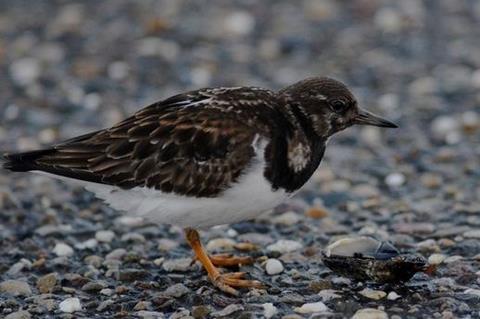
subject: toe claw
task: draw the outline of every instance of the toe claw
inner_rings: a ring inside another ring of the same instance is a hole
[[[218,275],[216,278],[212,279],[212,281],[216,287],[225,292],[233,295],[238,296],[238,291],[234,288],[253,288],[262,289],[266,286],[260,282],[256,280],[251,280],[239,279],[245,276],[245,272],[236,272],[234,273],[230,273]]]

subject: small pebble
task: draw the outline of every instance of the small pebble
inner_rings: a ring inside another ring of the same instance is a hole
[[[263,316],[267,319],[269,319],[273,317],[278,313],[278,309],[271,303],[264,303],[263,305],[262,303],[263,311]]]
[[[126,249],[122,248],[118,248],[112,251],[108,254],[105,257],[106,260],[121,260],[127,253]]]
[[[21,310],[11,313],[4,317],[4,319],[29,319],[31,318],[31,314],[27,311],[23,310]]]
[[[428,257],[428,263],[430,264],[437,265],[442,263],[447,257],[446,255],[437,253],[434,253]]]
[[[105,288],[105,284],[103,284],[99,282],[89,282],[87,283],[81,287],[82,292],[83,291],[90,292],[95,292],[100,291]]]
[[[446,264],[453,263],[463,259],[463,257],[458,255],[453,255],[455,256],[450,256],[446,258],[445,258],[443,262]]]
[[[71,313],[82,310],[82,307],[79,298],[73,297],[72,298],[68,298],[62,301],[59,305],[60,312],[61,311],[67,313]]]
[[[401,173],[391,173],[385,178],[385,182],[388,186],[393,187],[398,187],[404,184],[406,180],[406,176]]]
[[[134,313],[135,316],[144,319],[161,319],[165,318],[164,314],[161,312],[153,311],[141,310]]]
[[[134,306],[133,310],[137,311],[146,310],[151,307],[151,302],[145,301],[140,301]]]
[[[466,238],[480,239],[480,229],[474,229],[476,230],[471,230],[464,233],[463,236]]]
[[[297,224],[300,220],[300,218],[298,214],[294,212],[290,211],[274,217],[270,220],[275,224],[286,225],[288,226]]]
[[[230,304],[223,309],[219,311],[213,312],[212,311],[211,316],[215,318],[218,317],[225,317],[230,316],[236,312],[244,310],[244,308],[242,305],[238,304]]]
[[[57,256],[62,257],[68,257],[73,255],[74,253],[74,251],[72,247],[64,243],[57,243],[53,250],[53,251]]]
[[[91,238],[87,240],[76,244],[75,243],[75,248],[80,249],[78,250],[92,249],[96,248],[98,246],[98,242],[95,238]]]
[[[114,290],[109,288],[105,288],[101,290],[100,289],[100,294],[107,296],[110,296],[114,294]]]
[[[115,238],[115,234],[113,231],[109,230],[100,230],[95,233],[95,238],[98,242],[102,242],[109,243]]]
[[[192,309],[192,316],[196,319],[202,319],[207,318],[207,317],[212,311],[212,310],[211,306],[201,305],[197,306],[194,306]]]
[[[283,264],[277,259],[271,258],[266,261],[265,267],[267,274],[272,275],[276,275],[282,273],[284,269],[284,268]]]
[[[15,296],[29,296],[33,293],[28,283],[24,281],[16,280],[6,280],[0,283],[0,292],[8,295]]]
[[[377,300],[379,300],[387,296],[387,293],[383,291],[379,290],[375,290],[368,288],[366,288],[362,290],[358,293],[370,299]]]
[[[339,291],[331,289],[325,289],[323,290],[322,290],[317,294],[321,297],[323,302],[326,302],[335,299],[341,298],[343,296],[337,293],[339,292]]]
[[[20,261],[14,264],[8,269],[7,274],[10,276],[14,276],[18,274],[24,270],[25,269],[30,269],[32,266],[32,262],[24,258],[23,257]]]
[[[41,73],[40,65],[38,60],[33,58],[23,58],[13,62],[10,66],[10,74],[13,79],[17,84],[22,85],[27,85],[31,84],[37,80]]]
[[[388,293],[387,298],[389,300],[398,300],[396,299],[401,298],[401,296],[396,293],[397,292],[392,291]]]
[[[173,272],[176,271],[180,272],[184,272],[189,270],[191,266],[192,260],[191,258],[180,258],[178,259],[173,259],[165,260],[162,265],[163,269],[164,269],[169,272]]]
[[[321,207],[312,207],[307,210],[305,214],[309,217],[311,218],[318,219],[324,218],[330,215],[331,215],[325,208]]]
[[[178,247],[179,246],[179,242],[177,241],[165,238],[163,238],[158,240],[158,249],[161,251],[169,251],[174,249]]]
[[[233,250],[232,249],[236,243],[235,241],[229,238],[217,238],[209,241],[206,246],[207,251],[229,250]]]
[[[51,273],[38,278],[37,282],[37,286],[38,290],[42,293],[47,293],[51,292],[54,286],[56,285],[57,281],[57,274],[55,273]]]
[[[303,246],[300,242],[292,240],[281,239],[275,243],[267,246],[267,250],[272,251],[276,251],[283,254],[284,253],[292,252],[300,249],[304,247]]]
[[[353,316],[352,319],[388,319],[388,316],[386,312],[382,310],[371,308],[366,308],[358,310]]]
[[[178,298],[190,292],[190,291],[191,290],[181,283],[177,283],[179,284],[174,284],[174,285],[167,288],[164,292],[165,295],[173,297]]]
[[[480,297],[480,289],[477,289],[469,288],[464,291],[465,295],[466,294],[474,295]]]
[[[295,312],[303,314],[314,313],[323,312],[328,310],[327,306],[322,302],[315,302],[313,303],[306,303],[304,304],[300,307],[295,307],[294,310]]]
[[[223,29],[227,32],[233,35],[241,36],[249,34],[254,28],[255,24],[255,20],[253,16],[249,12],[245,11],[236,11],[225,17]]]

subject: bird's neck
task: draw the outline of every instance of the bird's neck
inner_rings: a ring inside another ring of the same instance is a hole
[[[291,193],[296,191],[305,184],[312,175],[319,165],[324,153],[327,137],[323,138],[319,137],[315,132],[309,117],[301,107],[292,104],[282,105],[283,124],[272,139],[267,151],[267,165],[266,176],[272,184],[274,189],[282,189]]]

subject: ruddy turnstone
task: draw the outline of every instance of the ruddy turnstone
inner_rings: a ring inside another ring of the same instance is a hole
[[[246,257],[209,256],[203,247],[196,229],[246,220],[273,208],[296,193],[308,180],[319,165],[324,153],[328,138],[335,133],[355,124],[389,127],[397,127],[393,123],[359,108],[353,95],[345,85],[338,81],[324,77],[314,77],[296,83],[277,92],[255,87],[207,88],[176,95],[148,106],[113,127],[86,134],[55,145],[49,148],[3,156],[3,168],[19,172],[31,171],[45,173],[62,178],[79,181],[114,208],[156,223],[176,224],[184,228],[187,240],[213,283],[226,293],[237,294],[237,287],[261,287],[261,282],[243,279],[244,273],[221,274],[215,266],[246,263],[252,260]]]

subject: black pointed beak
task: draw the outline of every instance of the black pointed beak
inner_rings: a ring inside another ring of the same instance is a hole
[[[392,122],[388,120],[382,118],[376,115],[365,110],[360,109],[359,113],[352,123],[356,124],[361,125],[369,125],[381,127],[393,128],[397,128],[398,126]]]

